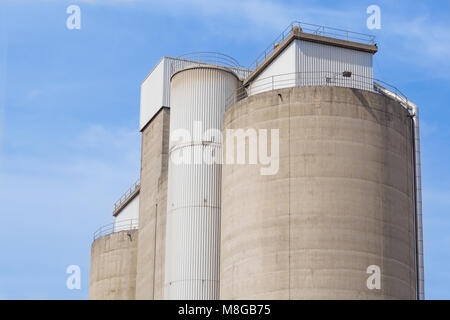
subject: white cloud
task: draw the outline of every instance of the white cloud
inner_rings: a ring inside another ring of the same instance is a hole
[[[431,122],[424,121],[422,120],[420,125],[421,133],[422,138],[426,138],[430,137],[430,138],[437,133],[439,133],[441,129],[445,129],[444,128],[440,128],[438,124]]]
[[[42,94],[42,90],[38,89],[33,89],[28,92],[28,100],[32,100]]]
[[[136,144],[139,140],[140,134],[136,129],[121,127],[115,127],[111,126],[107,127],[101,124],[92,124],[84,130],[75,140],[75,145],[81,148],[92,148],[98,150],[102,150],[105,152],[109,153],[117,151],[138,151],[140,150],[135,150]]]
[[[402,48],[405,54],[399,55],[402,59],[408,59],[417,63],[430,65],[436,67],[436,70],[443,68],[441,67],[449,68],[445,70],[449,72],[450,66],[448,56],[450,52],[450,36],[448,22],[445,23],[433,20],[428,16],[422,16],[409,20],[403,20],[399,17],[398,22],[390,26],[388,34],[392,41],[398,41],[402,44]]]
[[[0,74],[0,166],[1,164],[1,156],[3,135],[4,125],[3,126],[4,109],[6,90],[7,80],[6,82],[7,76],[7,62],[8,42],[6,30],[6,20],[4,16],[5,14],[4,9],[0,14]]]
[[[78,3],[82,3],[101,4],[107,4],[124,3],[128,3],[139,2],[139,0],[74,0],[71,2]],[[43,0],[46,1],[50,2],[52,1],[56,1],[54,0]],[[57,0],[58,1],[60,0]]]
[[[81,132],[73,139],[68,139],[66,146],[59,150],[55,148],[52,154],[10,154],[4,157],[4,164],[0,169],[1,181],[9,186],[3,190],[0,195],[9,199],[5,210],[13,209],[25,217],[29,214],[29,205],[41,208],[47,208],[45,215],[50,219],[54,219],[62,213],[74,212],[78,210],[88,212],[93,209],[99,210],[97,220],[110,216],[110,209],[113,203],[139,176],[140,148],[140,135],[137,130],[121,127],[105,127],[101,125],[92,125]],[[61,210],[63,204],[67,205],[67,209]],[[82,215],[78,217],[83,220],[87,217]],[[62,222],[67,223],[74,220],[63,220]],[[27,202],[21,201],[25,197]]]
[[[242,41],[250,40],[262,45],[261,50],[267,45],[291,22],[296,20],[366,33],[371,33],[366,27],[366,20],[368,16],[364,5],[356,5],[349,3],[337,5],[332,7],[313,1],[289,2],[289,3],[264,0],[218,0],[214,1],[206,0],[158,0],[152,1],[134,0],[140,7],[152,14],[173,17],[177,19],[188,17],[198,20],[207,25],[207,33]],[[382,18],[382,29],[373,33],[383,42],[380,48],[391,61],[401,60],[405,64],[418,66],[433,71],[437,77],[450,77],[450,64],[447,56],[450,51],[450,35],[447,21],[433,19],[428,15],[422,13],[423,9],[418,7],[411,13],[411,6],[405,2],[401,2],[394,4],[385,4],[381,6]],[[413,16],[419,12],[420,16]]]

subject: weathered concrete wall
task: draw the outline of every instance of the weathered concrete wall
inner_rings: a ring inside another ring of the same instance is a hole
[[[131,300],[135,298],[136,270],[136,251],[138,239],[138,235],[137,230],[129,230],[109,234],[95,240],[92,245],[91,250],[90,283],[89,290],[89,299],[94,300]]]
[[[142,133],[141,174],[140,181],[141,185],[140,194],[139,221],[139,237],[137,261],[136,294],[136,299],[163,299],[164,295],[164,275],[165,233],[167,198],[167,191],[168,153],[170,114],[168,108],[162,108],[159,112],[144,129]]]
[[[298,87],[268,92],[246,98],[227,110],[224,120],[224,129],[239,128],[280,129],[280,166],[277,175],[261,176],[258,165],[224,164],[222,182],[221,253],[221,299],[415,299],[414,216],[411,134],[411,122],[406,110],[396,103],[378,94],[354,89],[334,87]],[[365,272],[370,264],[381,267],[381,289],[368,290],[366,283],[369,275]]]

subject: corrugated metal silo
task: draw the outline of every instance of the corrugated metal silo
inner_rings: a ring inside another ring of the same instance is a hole
[[[234,93],[240,83],[237,77],[230,69],[215,66],[199,65],[184,68],[176,72],[171,78],[171,114],[170,123],[171,141],[169,145],[169,164],[166,242],[165,299],[219,299],[220,212],[221,202],[221,164],[205,162],[203,155],[221,155],[221,137],[208,133],[208,130],[221,130],[223,115],[227,98]],[[173,136],[182,129],[191,136],[185,137],[184,141],[172,141]],[[174,160],[177,156],[191,154],[188,160],[181,163]]]

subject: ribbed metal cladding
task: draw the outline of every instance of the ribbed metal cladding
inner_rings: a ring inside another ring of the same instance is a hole
[[[341,73],[344,71],[349,71],[356,75],[367,78],[367,80],[360,82],[356,81],[343,84],[337,86],[351,87],[371,91],[373,90],[373,84],[368,80],[373,78],[372,59],[372,54],[370,53],[353,50],[344,48],[326,45],[300,40],[296,40],[296,45],[297,51],[296,55],[297,63],[296,61],[298,72],[314,72],[321,71]],[[299,79],[299,85],[307,85],[311,86],[318,85],[324,85],[324,79],[317,79]]]
[[[211,129],[222,130],[222,119],[227,98],[238,88],[239,81],[235,74],[225,68],[205,66],[190,66],[176,72],[171,79],[171,113],[170,126],[171,136],[178,128],[190,133],[191,137],[188,141],[171,141],[169,145],[169,163],[166,244],[165,299],[219,299],[220,230],[221,182],[221,163],[208,163],[204,161],[204,154],[221,155],[221,139],[204,133]],[[175,163],[174,158],[187,153],[191,154],[189,163]]]

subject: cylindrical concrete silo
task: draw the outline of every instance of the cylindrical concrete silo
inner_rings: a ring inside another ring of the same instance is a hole
[[[111,233],[98,238],[92,243],[91,252],[90,281],[89,279],[89,300],[135,300],[136,274],[136,260],[137,242],[138,231],[135,229]]]
[[[297,87],[270,91],[245,98],[228,109],[224,116],[224,129],[279,129],[279,171],[273,175],[261,175],[259,165],[224,164],[222,180],[221,249],[221,299],[416,299],[414,180],[412,123],[408,111],[398,103],[380,94],[363,90],[338,87]],[[380,268],[381,281],[379,289],[367,284],[375,265]]]
[[[221,160],[221,140],[220,133],[226,101],[239,85],[239,81],[235,74],[226,68],[204,65],[195,65],[178,70],[172,77],[170,94],[171,108],[170,129],[168,191],[166,233],[165,299],[218,299],[219,295],[220,210],[221,202],[221,164],[208,161],[213,158]],[[182,156],[188,156],[184,160],[178,161]],[[172,140],[180,138],[180,134],[185,136],[180,140]]]

